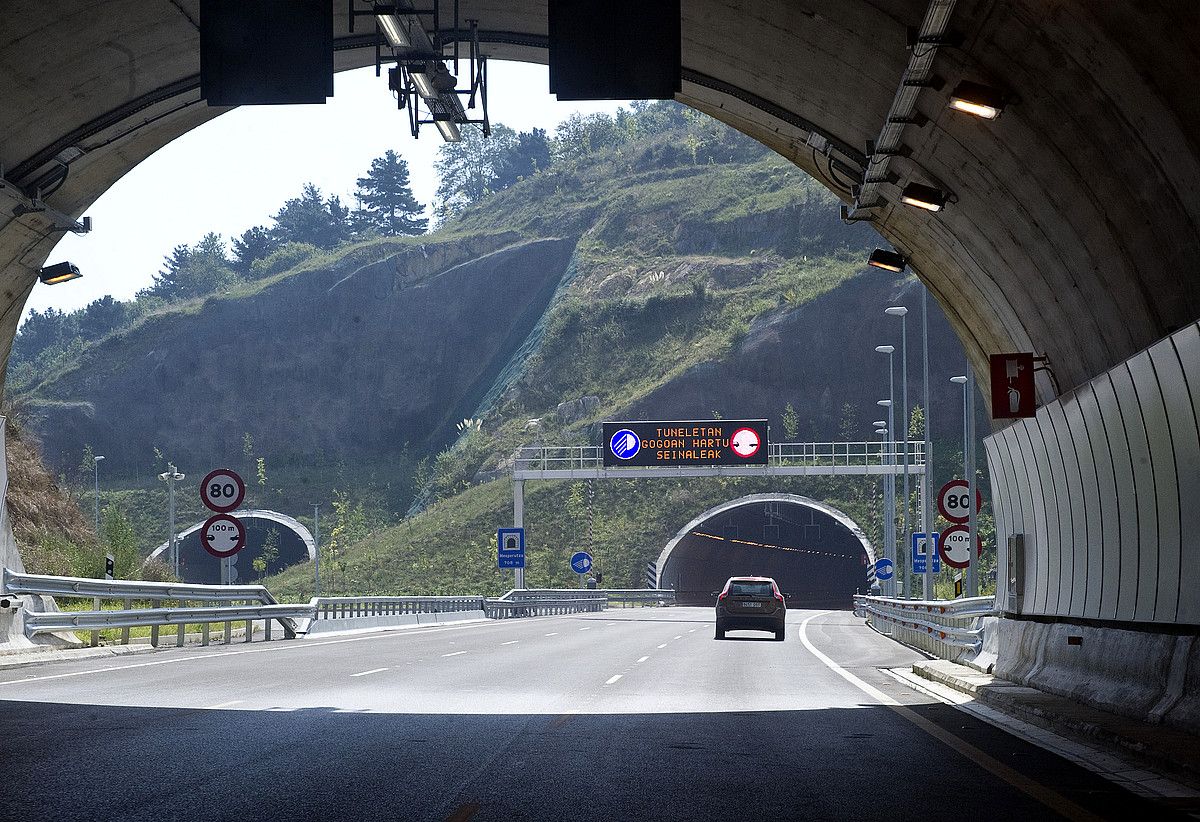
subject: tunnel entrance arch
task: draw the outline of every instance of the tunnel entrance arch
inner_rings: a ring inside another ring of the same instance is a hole
[[[710,605],[712,591],[718,590],[730,576],[757,575],[774,577],[791,604],[825,607],[850,607],[852,594],[868,591],[874,581],[876,550],[859,525],[847,514],[823,502],[792,493],[759,493],[738,498],[710,508],[683,526],[662,550],[656,564],[660,588],[675,590],[678,603]]]
[[[252,564],[262,553],[271,532],[276,531],[278,535],[277,553],[267,566],[266,574],[274,574],[298,562],[315,560],[317,548],[313,535],[304,525],[294,518],[279,512],[261,509],[247,509],[230,512],[246,527],[247,538],[245,548],[238,553],[236,566],[239,577],[245,582],[254,576]],[[203,520],[177,533],[180,554],[180,575],[184,582],[204,584],[217,584],[221,581],[220,562],[205,551],[201,543]],[[144,560],[166,559],[169,543],[163,542]]]

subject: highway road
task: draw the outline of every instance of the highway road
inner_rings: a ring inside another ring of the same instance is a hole
[[[710,608],[650,608],[241,645],[159,650],[151,654],[53,663],[0,672],[0,806],[11,819],[254,820],[708,820],[809,819],[1004,820],[1168,817],[1166,812],[1059,758],[900,683],[882,669],[908,665],[921,657],[873,632],[848,612],[792,611],[785,643],[746,631],[715,642]]]

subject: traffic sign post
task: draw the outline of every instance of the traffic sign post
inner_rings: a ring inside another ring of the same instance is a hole
[[[236,518],[227,514],[216,514],[205,521],[201,529],[201,544],[208,553],[215,557],[223,559],[235,555],[245,547],[246,533],[244,525]]]
[[[506,568],[521,569],[525,568],[525,533],[524,528],[500,528],[497,533],[497,567],[502,569]]]
[[[939,534],[935,532],[929,535],[922,533],[913,533],[911,546],[912,572],[917,575],[926,574],[928,565],[928,556],[932,553],[932,573],[939,573],[941,569],[941,564],[938,550]]]

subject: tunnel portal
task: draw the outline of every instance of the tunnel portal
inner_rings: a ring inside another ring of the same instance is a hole
[[[860,527],[844,513],[815,500],[792,494],[756,494],[725,503],[700,515],[677,533],[661,554],[658,563],[660,588],[673,588],[680,604],[712,604],[714,591],[719,591],[730,576],[759,575],[775,578],[791,606],[851,608],[853,594],[868,591],[874,576],[875,552]]]
[[[294,564],[314,558],[316,549],[315,541],[310,531],[294,518],[278,512],[263,510],[239,510],[232,513],[246,528],[246,547],[237,555],[234,565],[235,581],[245,583],[256,581],[260,575],[253,568],[253,561],[260,556],[272,532],[276,532],[277,552],[264,571],[265,575],[277,573]],[[201,543],[202,521],[179,533],[180,553],[180,576],[184,582],[204,584],[219,584],[221,580],[220,561],[205,551]],[[169,561],[168,545],[164,542],[148,557]]]

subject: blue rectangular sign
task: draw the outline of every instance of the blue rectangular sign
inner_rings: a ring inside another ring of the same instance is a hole
[[[525,532],[523,528],[500,528],[498,532],[497,542],[498,552],[497,567],[502,568],[525,568]]]
[[[922,575],[926,573],[926,554],[919,552],[927,534],[914,532],[911,537],[912,574],[917,575]],[[938,548],[940,533],[933,532],[929,541],[930,547],[933,558],[933,573],[939,573],[941,569],[940,554]]]

